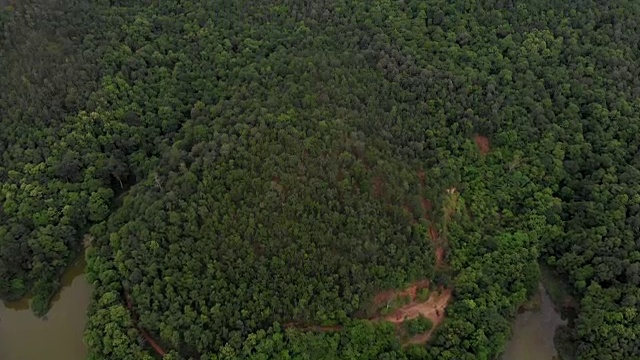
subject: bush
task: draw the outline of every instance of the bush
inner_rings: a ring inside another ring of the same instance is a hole
[[[411,336],[424,333],[432,329],[433,325],[432,321],[421,314],[419,317],[403,322],[403,326]]]

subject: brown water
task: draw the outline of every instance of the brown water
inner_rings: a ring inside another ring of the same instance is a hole
[[[566,323],[566,321],[561,319],[561,315],[556,310],[552,301],[544,288],[540,284],[540,309],[533,311],[526,311],[517,315],[512,328],[512,336],[503,355],[502,360],[553,360],[557,353],[554,343],[554,335],[557,327]]]
[[[86,264],[84,259],[80,259],[65,272],[61,281],[63,287],[53,300],[51,309],[47,315],[46,320],[35,317],[29,308],[29,299],[8,303],[0,303],[0,360],[86,360],[87,350],[82,338],[86,322],[86,312],[89,302],[91,289],[85,278],[84,271]]]

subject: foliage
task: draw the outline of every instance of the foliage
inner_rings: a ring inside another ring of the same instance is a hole
[[[264,359],[271,358],[374,359],[493,359],[503,351],[515,311],[538,287],[541,259],[569,282],[580,301],[578,318],[562,339],[579,359],[639,358],[640,319],[637,315],[640,281],[638,156],[640,119],[638,49],[640,4],[630,1],[517,2],[506,0],[447,2],[438,0],[372,1],[136,1],[24,0],[0,14],[0,252],[0,298],[15,299],[32,289],[34,311],[44,314],[64,266],[81,250],[83,234],[90,228],[94,239],[88,252],[89,278],[95,287],[86,337],[92,359],[143,359],[151,354],[137,327],[146,328],[174,359]],[[454,288],[454,300],[427,346],[401,347],[390,324],[363,320],[377,292],[427,278]],[[436,269],[430,231],[436,232],[446,251],[446,265]],[[295,324],[342,325],[342,331],[304,331]],[[488,138],[479,152],[476,134]],[[125,293],[134,301],[130,310]]]
[[[427,332],[433,327],[433,323],[427,318],[422,315],[418,317],[413,319],[407,320],[402,323],[403,327],[407,330],[408,334],[411,336]]]

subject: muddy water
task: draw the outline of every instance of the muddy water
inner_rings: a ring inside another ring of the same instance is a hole
[[[40,359],[55,360],[86,360],[87,351],[82,339],[86,320],[86,312],[90,297],[90,286],[86,281],[84,273],[85,265],[84,259],[80,259],[67,270],[62,279],[63,288],[54,299],[46,320],[35,317],[29,308],[29,299],[8,303],[0,303],[0,360],[36,360]]]
[[[501,360],[552,360],[557,354],[554,343],[554,335],[557,327],[566,323],[566,321],[561,319],[561,315],[555,310],[554,305],[545,289],[540,284],[540,309],[532,311],[526,311],[518,314],[512,326],[512,337]]]

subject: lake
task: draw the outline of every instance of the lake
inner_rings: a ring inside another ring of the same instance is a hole
[[[50,360],[86,360],[87,350],[83,340],[83,334],[86,323],[86,312],[90,298],[91,289],[85,278],[84,272],[86,264],[83,258],[75,262],[65,273],[61,281],[63,287],[52,301],[52,306],[45,319],[35,317],[29,308],[29,298],[10,303],[0,302],[0,359],[7,360],[45,359]]]
[[[540,295],[540,308],[536,310],[526,311],[518,314],[512,326],[512,336],[503,355],[502,360],[552,360],[557,354],[554,342],[554,336],[556,328],[567,323],[556,310],[552,301],[544,287],[540,285],[538,297]]]

